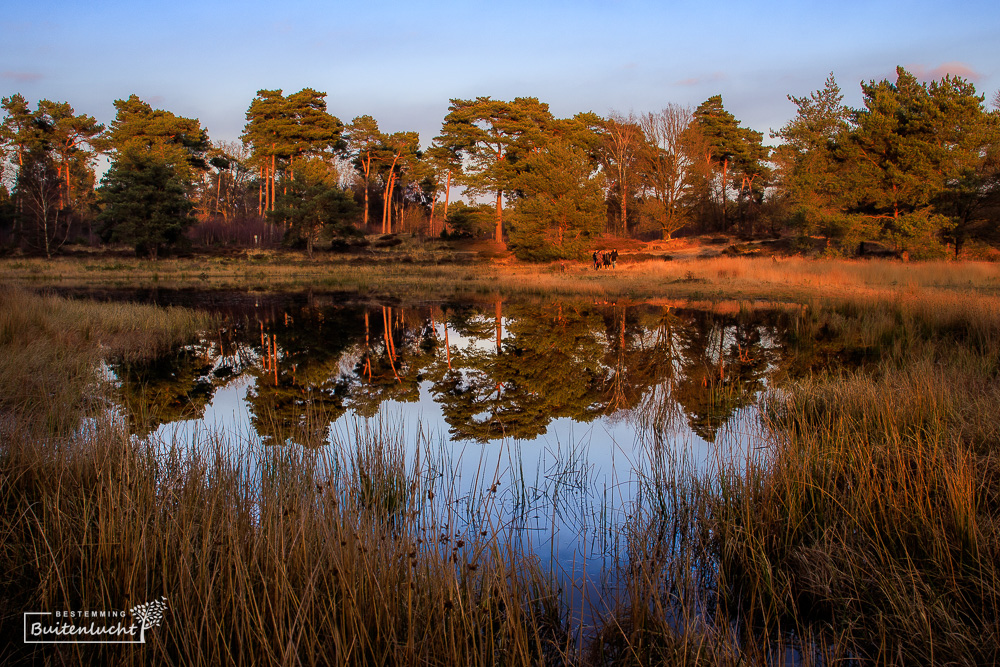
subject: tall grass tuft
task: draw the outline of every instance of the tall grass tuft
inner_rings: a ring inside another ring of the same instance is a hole
[[[769,398],[766,408],[770,447],[757,456],[729,462],[721,471],[709,500],[711,517],[701,525],[711,533],[727,609],[747,622],[765,625],[804,623],[830,625],[855,657],[881,662],[989,665],[1000,659],[1000,428],[1000,392],[996,354],[923,342],[913,342],[903,364],[889,360],[878,367],[803,381]]]

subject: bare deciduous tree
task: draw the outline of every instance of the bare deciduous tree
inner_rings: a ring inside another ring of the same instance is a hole
[[[657,113],[649,113],[640,118],[640,125],[647,143],[641,162],[641,167],[645,185],[651,189],[656,203],[654,216],[661,228],[664,239],[670,239],[672,234],[683,226],[687,221],[681,202],[685,194],[692,186],[692,173],[696,159],[685,140],[685,133],[693,118],[689,108],[671,104]]]
[[[617,233],[624,235],[627,231],[628,209],[628,200],[635,185],[634,181],[636,166],[642,152],[644,135],[635,115],[630,112],[627,117],[613,110],[604,124],[604,142],[603,149],[605,166],[617,187],[619,194],[619,207],[620,213]]]
[[[24,161],[17,178],[17,190],[21,196],[22,213],[29,226],[30,242],[49,257],[68,240],[70,230],[68,216],[60,216],[62,211],[63,197],[62,182],[59,174],[51,162],[33,157]]]

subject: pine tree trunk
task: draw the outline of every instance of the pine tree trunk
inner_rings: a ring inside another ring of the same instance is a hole
[[[364,172],[364,210],[363,223],[366,234],[369,221],[369,191],[370,183],[369,179],[370,175],[370,170],[371,156],[369,151],[363,163]]]
[[[438,196],[436,190],[434,196],[432,200],[432,205],[430,213],[430,218],[428,224],[428,233],[431,237],[435,235],[434,227],[435,229],[435,212],[436,204]]]
[[[391,194],[394,183],[395,175],[394,170],[395,166],[400,156],[399,152],[394,155],[392,164],[390,167],[389,174],[386,185],[386,189],[384,197],[382,233],[387,234],[392,232],[386,230],[391,227]]]
[[[448,221],[447,223],[450,192],[450,185],[451,177],[452,173],[450,169],[447,171],[446,186],[446,193],[444,207],[444,228],[450,233],[451,230],[448,227]]]
[[[497,190],[496,209],[496,216],[495,239],[497,243],[503,243],[502,228],[502,190]]]
[[[725,159],[723,163],[722,193],[723,203],[723,230],[728,229],[727,218],[727,179],[728,159]]]

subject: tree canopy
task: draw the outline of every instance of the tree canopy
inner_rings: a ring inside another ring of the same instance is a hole
[[[295,158],[328,156],[330,151],[343,149],[345,145],[342,139],[343,123],[327,111],[326,94],[307,87],[300,91],[285,97],[282,90],[259,90],[246,113],[246,124],[242,137],[243,142],[251,148],[253,159],[260,171],[262,192],[261,212],[275,209],[276,187],[279,172],[288,176]]]
[[[531,97],[517,98],[511,102],[493,100],[489,97],[479,97],[474,100],[452,99],[442,126],[442,132],[436,141],[463,159],[463,169],[457,176],[460,183],[464,184],[469,192],[479,195],[495,195],[496,211],[494,240],[503,243],[503,197],[513,190],[520,163],[533,149],[544,144],[546,131],[553,119],[547,105]]]
[[[180,179],[187,183],[193,182],[197,173],[208,170],[207,156],[210,146],[207,131],[201,127],[200,120],[177,116],[169,111],[154,109],[133,93],[127,100],[115,100],[116,117],[98,144],[114,163],[121,165],[128,162],[140,162],[144,156],[153,156],[162,164],[170,165]]]

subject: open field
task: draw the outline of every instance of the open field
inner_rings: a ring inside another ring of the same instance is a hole
[[[258,266],[251,281],[223,261],[173,260],[90,269],[81,261],[3,263],[4,281],[41,286],[82,284],[249,286],[359,290],[371,296],[421,288],[438,297],[464,293],[573,294],[605,298],[805,300],[811,306],[800,333],[805,339],[831,329],[881,353],[877,364],[802,380],[766,397],[759,449],[744,458],[721,459],[713,473],[699,476],[663,456],[651,456],[647,493],[620,530],[623,558],[616,591],[592,627],[579,628],[537,558],[489,527],[457,542],[424,539],[443,523],[429,503],[424,468],[399,456],[402,432],[369,432],[344,445],[345,466],[326,484],[314,484],[322,458],[246,448],[266,473],[255,483],[212,458],[213,448],[246,447],[236,435],[207,433],[207,455],[173,449],[167,458],[104,413],[98,366],[102,358],[156,353],[206,325],[206,317],[189,311],[79,302],[4,288],[0,293],[0,505],[1,617],[17,637],[24,609],[115,607],[122,599],[169,597],[172,615],[144,649],[83,646],[36,654],[12,643],[0,655],[7,663],[236,664],[765,664],[782,661],[794,650],[804,665],[852,659],[862,664],[994,664],[1000,656],[1000,273],[989,264],[916,264],[720,258],[695,262],[621,265],[615,274],[577,266],[343,265],[286,259]]]
[[[663,297],[721,300],[760,299],[775,301],[801,301],[813,298],[832,299],[896,298],[916,293],[947,296],[960,293],[1000,297],[1000,264],[980,262],[905,262],[877,260],[813,260],[800,258],[724,257],[678,261],[621,261],[617,269],[596,271],[587,263],[562,262],[546,265],[521,264],[509,260],[437,263],[441,255],[413,256],[409,254],[388,259],[351,259],[340,256],[310,260],[304,254],[264,254],[151,261],[126,258],[0,259],[0,284],[28,286],[151,287],[212,289],[287,290],[311,289],[348,291],[372,297],[419,293],[442,297],[479,294],[524,295],[581,295],[597,297],[645,299]]]

